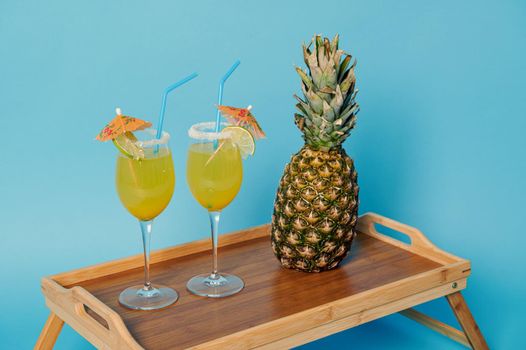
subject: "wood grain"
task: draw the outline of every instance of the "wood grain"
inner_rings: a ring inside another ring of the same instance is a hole
[[[58,318],[62,320],[74,329],[96,347],[100,349],[119,349],[138,350],[143,349],[136,342],[129,332],[120,316],[115,312],[83,288],[78,285],[68,289],[59,286],[54,280],[47,278],[43,278],[41,283],[43,292],[46,298],[46,304]],[[46,342],[49,337],[44,331],[41,336]]]
[[[466,346],[466,347],[470,347],[470,344],[467,339],[465,333],[451,326],[431,317],[411,308],[398,312],[401,314],[449,338],[457,342]]]
[[[324,324],[279,340],[256,348],[258,350],[290,349],[327,336],[359,325],[384,316],[394,313],[398,311],[402,312],[405,308],[427,302],[452,292],[457,288],[464,288],[466,283],[465,279],[456,282],[457,286],[453,288],[452,284],[443,285],[423,292],[393,301],[365,311]]]
[[[361,232],[400,248],[424,256],[429,259],[442,264],[449,264],[463,259],[444,251],[433,244],[422,232],[416,228],[399,222],[389,218],[373,213],[366,213],[360,217],[357,226],[357,230]],[[383,226],[395,230],[408,236],[410,240],[410,244],[400,241],[380,233],[376,228],[376,225]]]
[[[489,348],[483,336],[470,311],[460,291],[447,296],[447,299],[459,323],[464,331],[469,342],[471,346],[474,350],[488,350]]]
[[[53,349],[55,343],[63,327],[64,321],[58,317],[55,313],[51,312],[48,318],[34,347],[34,350],[49,350]]]
[[[195,296],[186,291],[186,283],[192,276],[211,270],[210,243],[208,239],[152,252],[152,282],[170,286],[180,292],[180,299],[176,304],[164,309],[146,312],[130,310],[118,305],[118,294],[128,286],[143,282],[142,256],[138,255],[43,278],[41,286],[49,308],[95,346],[102,349],[234,349],[292,347],[374,319],[465,288],[466,280],[470,273],[470,262],[438,249],[419,230],[375,214],[369,213],[359,218],[359,232],[350,254],[338,269],[318,274],[282,269],[270,248],[270,226],[266,225],[220,236],[220,270],[237,274],[245,280],[246,288],[240,293],[224,299],[208,299]],[[374,224],[380,224],[407,234],[411,239],[411,244],[406,244],[377,232]]]
[[[103,263],[70,271],[51,276],[52,279],[64,286],[74,285],[80,282],[124,271],[135,268],[142,268],[144,263],[144,257],[142,253],[137,255]],[[151,252],[151,264],[153,264],[167,260],[199,252],[210,250],[210,239],[207,238]],[[267,236],[267,232],[270,226],[269,224],[259,226],[222,235],[219,241],[219,247],[225,246],[252,239]]]
[[[83,282],[79,284],[119,314],[138,343],[147,349],[181,349],[199,345],[238,332],[354,295],[441,267],[437,263],[364,235],[357,239],[352,252],[352,259],[347,259],[339,269],[318,274],[310,274],[282,269],[272,253],[268,237],[239,243],[220,249],[220,266],[222,271],[234,273],[245,279],[246,287],[240,294],[225,299],[206,299],[189,294],[184,287],[189,278],[196,274],[210,271],[211,258],[209,252],[201,252],[152,265],[152,280],[174,288],[180,293],[180,300],[172,307],[152,312],[131,311],[119,305],[117,299],[120,292],[125,288],[141,281],[143,270],[139,268]]]

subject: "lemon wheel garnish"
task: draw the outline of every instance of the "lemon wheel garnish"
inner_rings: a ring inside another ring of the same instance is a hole
[[[140,159],[144,158],[144,151],[141,147],[137,145],[137,139],[132,132],[127,132],[120,135],[112,140],[114,144],[120,152],[129,157],[135,159]]]
[[[232,141],[234,143],[238,146],[241,155],[244,160],[250,155],[251,157],[255,152],[255,143],[254,138],[250,132],[246,129],[242,127],[238,126],[227,126],[221,132],[226,134]]]

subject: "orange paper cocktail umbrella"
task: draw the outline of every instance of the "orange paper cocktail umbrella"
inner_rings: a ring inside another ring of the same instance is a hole
[[[121,114],[120,109],[117,109],[117,114],[115,118],[103,128],[101,132],[97,135],[96,139],[100,141],[105,141],[113,139],[127,132],[133,132],[131,131],[142,130],[151,127],[151,123],[138,118],[133,117],[129,116],[125,116]]]
[[[246,108],[238,108],[229,106],[225,106],[219,105],[217,107],[222,114],[230,123],[234,125],[243,127],[250,131],[256,139],[265,137],[265,134],[250,111],[253,106],[249,106]]]

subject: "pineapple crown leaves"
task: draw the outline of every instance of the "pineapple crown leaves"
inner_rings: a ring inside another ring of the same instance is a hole
[[[306,71],[299,67],[295,68],[302,81],[302,88],[303,98],[294,95],[297,101],[296,107],[298,112],[294,116],[296,125],[303,132],[306,143],[317,149],[329,149],[341,145],[349,135],[356,122],[356,115],[359,110],[359,106],[355,100],[356,95],[358,91],[355,87],[356,79],[354,71],[356,64],[356,60],[353,61],[352,56],[339,49],[339,38],[338,33],[331,41],[316,34],[309,45],[303,44],[303,51],[304,61],[307,66],[308,70]]]

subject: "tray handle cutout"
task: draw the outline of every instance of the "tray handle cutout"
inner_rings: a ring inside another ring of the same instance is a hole
[[[86,305],[84,303],[84,308],[87,314],[97,321],[99,323],[104,327],[109,330],[109,326],[106,320],[101,316]]]
[[[76,315],[85,322],[90,329],[98,329],[99,332],[106,333],[106,337],[114,327],[111,316],[107,311],[108,307],[83,288],[76,286],[71,289],[72,295],[74,302],[74,308]]]
[[[43,293],[49,302],[48,305],[52,311],[65,321],[69,323],[81,334],[90,336],[89,340],[99,348],[118,349],[143,349],[133,338],[126,327],[121,317],[113,310],[81,286],[75,286],[69,289],[62,286],[52,279],[45,276],[41,281],[41,285]]]
[[[372,235],[383,236],[404,245],[426,248],[431,248],[435,247],[425,236],[421,231],[413,227],[374,213],[367,213],[359,217],[357,230]],[[381,233],[376,229],[376,225],[380,225],[403,234],[409,238],[410,243],[407,243]]]

